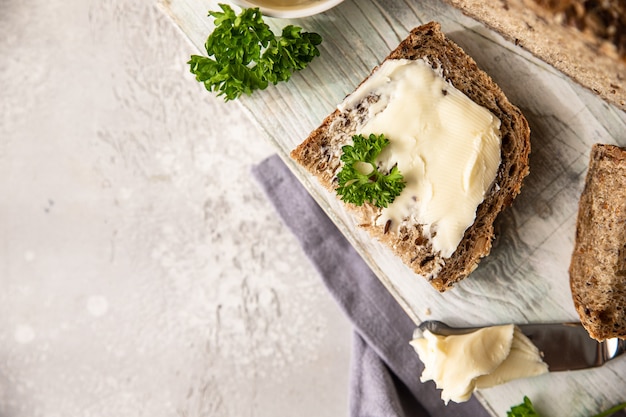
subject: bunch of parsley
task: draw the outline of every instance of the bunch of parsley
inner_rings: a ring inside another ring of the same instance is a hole
[[[203,83],[208,91],[216,91],[218,96],[224,96],[226,101],[235,99],[243,94],[250,95],[254,90],[266,88],[269,83],[276,84],[281,81],[287,81],[294,71],[303,69],[316,57],[320,55],[317,45],[322,43],[321,35],[314,33],[302,32],[302,28],[292,25],[284,26],[281,37],[276,37],[264,20],[258,8],[243,9],[238,16],[229,5],[220,4],[221,11],[210,11],[209,15],[214,17],[215,28],[206,40],[205,47],[209,57],[192,55],[189,63],[191,72],[196,76],[196,80]]]
[[[377,167],[376,159],[385,147],[389,144],[389,140],[382,134],[378,135],[370,134],[367,138],[361,135],[353,135],[353,145],[343,146],[341,160],[344,164],[342,169],[337,175],[339,185],[336,191],[343,201],[359,206],[369,202],[378,207],[383,208],[391,204],[404,188],[406,184],[396,165],[386,174],[381,173]]]

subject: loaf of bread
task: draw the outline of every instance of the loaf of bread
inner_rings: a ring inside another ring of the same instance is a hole
[[[442,292],[469,275],[477,266],[481,259],[490,253],[494,232],[493,224],[496,217],[519,194],[523,179],[529,173],[530,132],[528,123],[518,108],[511,104],[505,95],[489,76],[479,68],[474,60],[443,34],[437,21],[416,28],[388,55],[380,66],[375,68],[368,78],[388,60],[422,60],[439,72],[444,79],[474,102],[487,109],[500,120],[500,161],[495,178],[476,210],[475,220],[465,231],[459,244],[450,256],[443,256],[440,251],[435,251],[429,236],[419,224],[405,225],[394,230],[387,224],[378,224],[374,221],[380,214],[380,208],[367,203],[360,207],[346,202],[346,208],[358,218],[357,222],[375,238],[385,244],[415,272],[429,281],[433,287]],[[342,146],[346,145],[367,116],[367,112],[362,112],[378,98],[368,96],[351,108],[341,105],[291,153],[291,157],[317,178],[324,187],[334,193],[337,187],[337,174],[341,167],[340,156]]]
[[[584,188],[579,203],[574,251],[569,269],[571,290],[575,307],[585,328],[594,339],[601,340],[614,337],[626,338],[626,149],[611,145],[595,144],[592,149],[589,166]]]
[[[587,88],[618,108],[626,111],[626,89],[623,84],[626,79],[626,3],[622,0],[444,0],[449,4],[501,34],[505,38],[530,52],[562,72],[581,85]]]

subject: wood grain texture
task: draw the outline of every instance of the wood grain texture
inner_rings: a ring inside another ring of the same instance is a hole
[[[455,325],[479,325],[515,322],[547,322],[577,319],[570,294],[567,271],[572,251],[578,198],[582,189],[591,145],[596,142],[626,145],[626,114],[518,46],[446,4],[433,0],[348,1],[325,13],[309,18],[290,21],[269,19],[272,28],[294,23],[322,35],[321,56],[289,82],[241,99],[240,103],[266,132],[268,139],[416,323],[428,318],[441,319]],[[512,208],[506,210],[497,222],[497,236],[492,253],[470,277],[445,294],[439,294],[359,229],[337,200],[286,157],[335,107],[413,28],[431,20],[440,20],[444,32],[462,47],[499,84],[511,101],[522,109],[531,126],[531,172]],[[545,415],[587,416],[622,400],[626,379],[626,360],[619,360],[600,369],[568,373],[557,373],[511,383],[479,392],[478,397],[494,416],[504,416],[509,407],[529,395]],[[167,0],[165,7],[199,50],[212,27],[210,19],[198,18],[217,5],[213,1]]]

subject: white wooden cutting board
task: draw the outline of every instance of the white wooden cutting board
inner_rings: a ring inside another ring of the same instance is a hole
[[[288,21],[267,19],[274,31],[291,22],[322,35],[321,56],[289,82],[238,100],[267,134],[267,138],[319,203],[371,266],[385,285],[416,323],[426,319],[442,319],[453,325],[483,325],[514,322],[549,322],[578,319],[572,304],[567,271],[572,251],[578,200],[586,172],[591,144],[598,142],[626,145],[626,113],[611,106],[544,63],[452,8],[435,0],[414,1],[402,0],[347,0],[339,6],[321,15]],[[415,27],[431,20],[438,20],[447,35],[465,49],[502,88],[513,103],[520,107],[530,123],[532,132],[531,172],[514,206],[502,214],[497,225],[498,236],[491,254],[471,276],[446,293],[440,294],[406,268],[400,261],[358,229],[334,196],[329,194],[290,160],[288,155],[357,84]],[[564,373],[554,373],[530,379],[516,381],[476,394],[494,416],[505,416],[508,409],[527,395],[547,417],[588,416],[626,399],[626,361],[625,357],[598,369]],[[213,26],[207,10],[217,10],[217,2],[205,0],[164,0],[164,8],[202,54],[205,41]]]

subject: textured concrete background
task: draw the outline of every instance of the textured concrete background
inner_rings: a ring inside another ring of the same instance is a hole
[[[346,416],[350,328],[314,271],[249,174],[250,167],[272,153],[259,132],[243,115],[236,103],[227,104],[207,93],[189,74],[185,62],[194,50],[152,0],[54,1],[0,0],[0,333],[0,417],[145,416]]]

